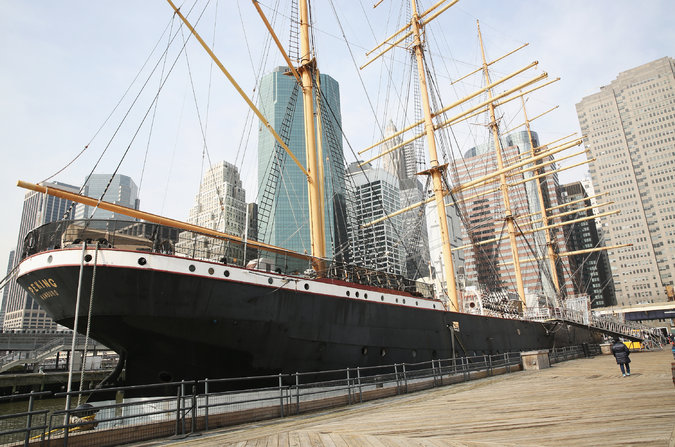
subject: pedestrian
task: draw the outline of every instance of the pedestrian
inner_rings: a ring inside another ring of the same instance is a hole
[[[675,337],[671,335],[670,339],[671,347],[674,359],[675,359]]]
[[[617,338],[614,338],[612,348],[611,346],[611,351],[620,367],[623,377],[630,376],[630,365],[629,367],[630,360],[629,355],[630,351],[626,345]]]

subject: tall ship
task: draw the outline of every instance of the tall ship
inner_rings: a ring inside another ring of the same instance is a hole
[[[589,300],[573,309],[558,263],[566,254],[556,246],[555,225],[547,216],[547,191],[540,179],[552,173],[553,155],[582,143],[580,139],[545,146],[536,141],[525,115],[526,150],[507,158],[499,125],[499,105],[528,96],[546,76],[542,74],[497,94],[492,90],[536,65],[531,65],[495,81],[490,78],[484,51],[477,72],[484,85],[466,98],[441,108],[426,53],[426,28],[458,0],[442,0],[423,11],[416,0],[405,6],[409,16],[403,26],[370,53],[371,61],[403,48],[411,59],[417,117],[363,151],[370,158],[347,165],[330,140],[342,140],[342,130],[336,128],[312,45],[309,0],[299,0],[292,8],[297,33],[295,53],[285,51],[258,1],[252,2],[284,58],[283,74],[292,86],[291,99],[302,110],[305,154],[300,156],[290,149],[295,104],[281,114],[284,122],[273,124],[244,92],[185,15],[170,2],[183,29],[198,40],[259,119],[261,131],[272,142],[267,179],[261,183],[256,240],[245,234],[230,234],[204,226],[182,222],[38,184],[20,182],[20,186],[130,217],[125,220],[63,220],[38,227],[27,235],[17,275],[18,282],[59,324],[88,335],[119,353],[126,385],[209,378],[236,377],[339,369],[571,346],[601,341],[603,332],[591,322]],[[378,177],[365,169],[384,157],[394,178],[409,147],[425,151],[409,169],[427,184],[414,188],[421,199],[399,210],[385,209],[382,198],[367,210],[363,207],[363,184],[367,184],[372,197],[374,181],[355,185],[355,177]],[[454,124],[479,115],[487,118],[486,128],[497,165],[489,173],[465,169],[473,178],[461,183],[456,160],[445,160],[441,147]],[[309,213],[300,219],[311,240],[308,251],[293,250],[265,241],[264,228],[272,224],[283,189],[280,179],[289,164],[308,184],[296,207]],[[425,209],[432,220],[438,252],[432,256],[389,257],[406,242],[378,251],[378,231],[398,218],[398,229],[420,227],[401,217]],[[491,224],[501,228],[496,237],[487,237],[471,222],[469,202],[490,195],[498,197],[503,214]],[[546,250],[534,264],[535,275],[549,278],[549,286],[530,300],[519,249],[538,239]],[[540,204],[532,231],[524,230],[516,219],[516,208],[508,191],[517,181],[529,184],[528,190]],[[476,274],[470,287],[452,255],[462,250],[471,251],[470,261]],[[339,189],[324,180],[340,169],[345,182]],[[513,286],[495,278],[505,267],[514,272]],[[451,209],[466,227],[461,231],[449,218]],[[504,245],[508,261],[498,259]],[[465,248],[452,241],[467,240]],[[569,319],[574,312],[583,318]]]

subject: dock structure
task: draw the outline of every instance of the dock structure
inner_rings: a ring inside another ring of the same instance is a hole
[[[675,446],[675,388],[673,384],[672,354],[669,349],[631,353],[631,376],[623,378],[612,355],[604,355],[554,364],[551,368],[517,372],[332,410],[217,430],[186,439],[166,439],[136,445],[207,446],[343,447],[422,446],[426,447],[457,446],[487,447],[492,446],[624,446],[629,445],[652,446]]]

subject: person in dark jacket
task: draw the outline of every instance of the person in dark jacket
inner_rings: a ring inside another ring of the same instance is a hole
[[[629,367],[630,360],[629,356],[630,352],[627,346],[622,342],[615,338],[612,345],[611,350],[619,366],[624,377],[626,376],[630,376],[630,365]]]

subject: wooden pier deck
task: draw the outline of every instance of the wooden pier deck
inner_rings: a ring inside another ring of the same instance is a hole
[[[192,447],[215,446],[259,447],[393,447],[422,446],[426,447],[553,446],[675,446],[675,391],[671,370],[672,355],[669,348],[661,351],[631,353],[632,376],[623,378],[611,354],[559,363],[548,369],[536,371],[522,371],[327,411],[222,429],[183,439],[170,439],[140,444],[145,446],[166,445]]]

